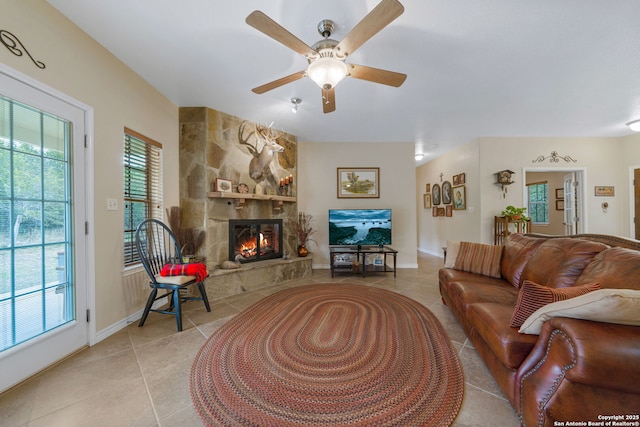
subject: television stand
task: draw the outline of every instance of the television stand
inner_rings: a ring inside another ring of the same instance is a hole
[[[365,277],[366,273],[374,272],[391,273],[396,277],[397,263],[397,255],[398,251],[388,246],[334,246],[330,247],[330,260],[331,276],[334,277],[335,272],[357,273]],[[388,262],[391,256],[393,261],[392,267]]]

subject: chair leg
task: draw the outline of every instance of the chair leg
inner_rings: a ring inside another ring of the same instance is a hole
[[[175,289],[173,292],[173,300],[175,307],[175,313],[177,324],[177,329],[178,331],[182,331],[182,319],[181,302],[181,298],[179,293],[180,291],[179,289]]]
[[[154,287],[151,292],[147,301],[143,314],[139,323],[139,327],[142,327],[144,324],[157,295],[157,288]]]
[[[207,312],[211,312],[210,306],[206,292],[204,282],[198,282],[197,286],[198,286],[200,293],[207,311]]]

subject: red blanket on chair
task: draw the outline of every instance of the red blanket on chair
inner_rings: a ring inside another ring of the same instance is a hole
[[[202,281],[208,276],[208,272],[205,264],[201,263],[192,263],[188,264],[166,264],[162,269],[160,273],[161,276],[175,276],[184,275],[195,276],[198,282]]]

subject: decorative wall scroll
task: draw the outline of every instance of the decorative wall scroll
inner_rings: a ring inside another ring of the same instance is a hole
[[[550,155],[548,156],[539,155],[536,159],[532,161],[532,163],[536,163],[536,162],[540,163],[543,162],[548,159],[552,163],[558,163],[561,159],[568,163],[572,162],[576,162],[578,161],[572,158],[572,157],[567,155],[565,156],[559,156],[557,152],[558,151],[552,151]]]
[[[27,55],[38,68],[43,69],[47,66],[41,61],[36,61],[31,55],[23,44],[15,35],[8,31],[4,30],[0,30],[0,42],[12,53],[17,56],[22,56],[25,52]]]

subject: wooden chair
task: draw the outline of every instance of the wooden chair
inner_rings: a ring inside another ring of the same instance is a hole
[[[182,256],[174,235],[168,227],[160,221],[153,219],[147,219],[138,226],[135,237],[137,250],[141,261],[150,279],[151,291],[138,327],[143,326],[150,311],[174,315],[176,319],[178,331],[182,331],[182,318],[181,303],[186,300],[202,300],[208,312],[211,311],[203,280],[198,281],[196,276],[187,275],[167,276],[161,276],[160,272],[166,264],[182,264]],[[168,309],[156,309],[152,308],[155,301],[168,296],[169,304]],[[200,293],[200,297],[189,297],[185,295],[188,287],[196,283]],[[167,291],[159,295],[159,290]]]

